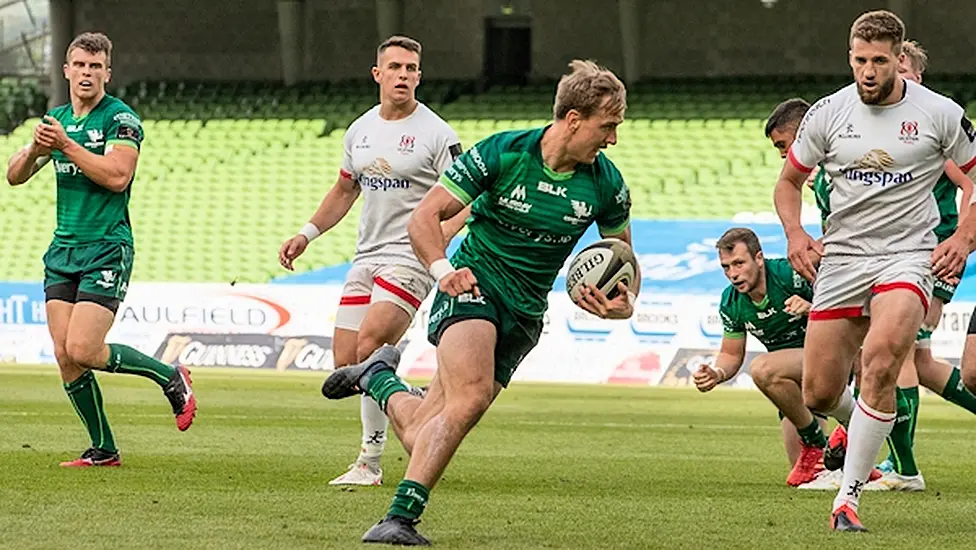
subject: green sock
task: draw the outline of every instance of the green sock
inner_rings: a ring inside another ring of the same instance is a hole
[[[965,409],[971,413],[976,414],[976,397],[962,384],[960,370],[954,367],[946,385],[941,394],[944,399]]]
[[[856,402],[859,396],[859,387],[855,387],[853,390],[852,395],[853,393],[853,400]]]
[[[92,441],[92,446],[110,452],[116,452],[117,448],[104,410],[102,395],[96,379],[92,371],[86,370],[84,374],[72,382],[64,384],[64,388],[75,410],[88,431]]]
[[[387,514],[389,516],[397,516],[409,519],[416,519],[422,514],[429,500],[429,489],[416,481],[403,479],[397,487],[396,492]]]
[[[144,354],[129,346],[118,344],[109,344],[110,356],[106,368],[107,372],[138,375],[151,379],[163,388],[175,372],[174,367],[170,366]]]
[[[383,369],[369,377],[366,383],[366,393],[375,400],[381,409],[385,412],[388,400],[394,394],[398,392],[405,392],[409,391],[408,386],[397,375],[393,370],[387,369]]]
[[[913,407],[909,396],[913,389],[917,396],[917,388],[896,388],[896,415],[895,422],[887,441],[890,451],[890,457],[894,465],[895,472],[902,475],[911,476],[918,474],[913,452],[913,443],[911,435],[914,423],[913,412]]]
[[[824,448],[826,447],[828,442],[827,438],[822,430],[816,417],[813,420],[808,426],[797,430],[800,438],[804,445],[809,447]]]

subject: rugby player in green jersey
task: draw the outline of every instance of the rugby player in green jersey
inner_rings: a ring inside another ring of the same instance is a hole
[[[896,402],[896,420],[888,440],[890,458],[878,466],[884,475],[866,486],[865,490],[925,490],[924,480],[918,472],[913,453],[914,434],[918,410],[918,383],[976,415],[976,397],[961,384],[960,371],[946,362],[934,358],[929,347],[932,332],[941,318],[943,305],[951,300],[958,280],[950,281],[937,281],[931,306],[922,329],[917,336],[914,354],[910,354],[899,375]],[[957,188],[962,189],[964,204],[972,197],[972,182],[949,160],[945,172],[934,190],[941,218],[936,234],[940,242],[952,235],[958,225],[959,219],[955,198]],[[782,102],[772,113],[767,124],[767,135],[784,159],[794,139],[796,130],[809,105],[804,100],[795,98]],[[825,228],[830,212],[830,182],[823,170],[814,170],[815,175],[808,180],[815,195],[822,222]],[[907,58],[899,70],[904,77],[920,81],[926,58],[920,56],[916,64],[912,63],[913,53],[918,54],[917,45],[907,42],[902,46]],[[841,426],[831,435],[831,447],[847,438]],[[838,486],[840,481],[834,477],[816,481]]]
[[[84,33],[75,38],[67,48],[64,75],[70,85],[70,103],[53,108],[36,128],[32,142],[9,159],[7,178],[11,186],[25,183],[47,163],[53,159],[57,185],[57,223],[52,243],[44,256],[46,316],[65,391],[91,438],[91,446],[78,459],[60,464],[64,467],[120,466],[120,455],[105,413],[101,390],[92,369],[143,376],[158,384],[169,401],[181,431],[190,428],[197,407],[188,371],[183,367],[171,367],[124,345],[104,343],[118,308],[126,294],[133,263],[134,245],[128,207],[131,187],[144,135],[140,119],[125,103],[105,92],[105,84],[110,80],[112,44],[104,34]]]
[[[792,468],[786,483],[795,487],[813,481],[823,469],[824,452],[828,442],[821,425],[825,418],[818,419],[804,404],[801,387],[804,343],[807,318],[813,296],[812,285],[793,270],[787,259],[765,259],[757,236],[749,228],[732,228],[724,233],[716,245],[723,270],[731,284],[723,292],[719,308],[724,330],[720,352],[712,366],[704,365],[694,374],[693,379],[699,391],[706,392],[735,376],[746,358],[746,333],[752,334],[768,351],[754,358],[749,366],[751,376],[755,384],[780,411],[785,445]],[[846,403],[834,412],[839,422],[848,423],[853,405],[853,397],[848,393],[841,399]]]
[[[404,479],[400,484],[386,516],[365,534],[362,541],[396,544],[430,544],[414,529],[431,492],[459,445],[510,380],[522,359],[535,347],[541,332],[549,293],[561,267],[586,229],[595,221],[601,235],[630,242],[628,190],[618,170],[600,150],[617,142],[617,126],[622,122],[626,103],[625,87],[613,73],[588,61],[572,61],[572,72],[561,79],[556,92],[553,123],[543,128],[498,133],[485,139],[461,155],[413,213],[408,229],[416,254],[439,282],[429,318],[429,339],[437,348],[438,368],[425,398],[413,396],[395,371],[400,356],[394,347],[382,347],[362,364],[338,370],[324,384],[323,393],[334,400],[365,392],[382,406],[411,458]],[[601,318],[624,319],[631,316],[637,285],[631,290],[621,283],[609,297],[591,286],[576,304]],[[450,261],[445,256],[446,245],[439,224],[472,204],[468,234]]]

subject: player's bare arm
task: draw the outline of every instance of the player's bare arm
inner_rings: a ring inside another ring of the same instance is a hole
[[[933,274],[938,278],[946,278],[956,276],[961,272],[969,256],[976,247],[976,216],[971,216],[974,205],[964,200],[960,209],[960,219],[957,229],[950,238],[939,244],[933,252],[932,257]],[[971,200],[973,185],[970,176],[952,163],[946,162],[946,171],[952,181],[962,188],[965,196],[968,187]],[[957,179],[966,180],[961,186]],[[950,164],[954,165],[955,171],[950,171]]]
[[[723,382],[732,378],[737,374],[745,360],[746,352],[746,338],[744,334],[742,338],[735,338],[723,337],[719,354],[716,358],[713,366],[703,365],[693,375],[693,381],[697,389],[702,393],[710,391]]]
[[[284,242],[279,251],[279,262],[285,269],[294,270],[293,262],[304,252],[311,240],[330,230],[345,217],[360,194],[362,188],[352,179],[340,174],[336,182],[325,196],[305,227],[296,235]]]
[[[437,280],[440,290],[451,296],[456,296],[469,292],[479,295],[476,278],[469,268],[454,269],[446,257],[446,245],[445,236],[441,228],[441,222],[452,218],[464,209],[464,205],[442,186],[435,186],[427,193],[411,216],[407,228],[411,243],[417,257],[430,271]]]
[[[132,180],[137,164],[139,152],[135,145],[115,144],[109,151],[106,146],[106,154],[100,155],[89,151],[68,137],[63,126],[54,117],[45,116],[44,121],[39,127],[37,141],[41,146],[60,151],[72,162],[93,182],[113,192],[124,192]]]
[[[20,150],[11,157],[8,163],[7,179],[10,186],[16,186],[25,183],[45,165],[50,159],[50,149],[39,145],[36,141],[32,141],[31,143]]]
[[[958,223],[962,223],[969,212],[969,207],[973,198],[974,185],[969,176],[964,173],[952,160],[947,160],[945,168],[946,174],[953,183],[962,191],[961,206],[959,213]]]
[[[441,227],[445,243],[449,243],[460,231],[464,226],[471,210],[471,204],[469,204],[457,214],[447,220],[441,222]]]
[[[788,257],[791,264],[796,271],[810,282],[815,278],[816,268],[808,251],[813,251],[819,255],[823,256],[823,245],[811,237],[803,228],[801,222],[802,196],[802,190],[808,174],[797,167],[788,159],[784,164],[774,190],[774,202],[777,213],[782,223],[788,242]]]
[[[609,299],[603,292],[593,285],[586,285],[582,290],[577,305],[599,317],[609,319],[627,319],[633,315],[633,303],[640,290],[641,276],[638,264],[633,288],[629,288],[622,283],[618,283],[618,294],[613,299]],[[629,225],[624,231],[618,234],[600,234],[605,238],[613,238],[621,240],[632,246],[631,237],[631,231]]]

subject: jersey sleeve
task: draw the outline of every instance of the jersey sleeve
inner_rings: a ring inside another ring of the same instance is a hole
[[[826,139],[828,134],[827,130],[829,123],[829,109],[830,97],[820,100],[809,109],[800,124],[794,141],[788,152],[788,162],[804,173],[810,173],[819,163],[825,159],[827,146]]]
[[[946,118],[945,129],[942,133],[942,140],[941,144],[944,157],[956,163],[964,173],[968,173],[976,164],[976,131],[962,108],[953,102],[950,107],[943,111]]]
[[[443,174],[461,155],[463,151],[459,137],[453,129],[445,124],[445,126],[439,137],[437,145],[437,150],[434,159],[434,167],[438,175]]]
[[[719,312],[723,326],[723,336],[727,338],[738,339],[745,338],[746,334],[746,330],[744,325],[741,320],[735,307],[733,297],[736,290],[730,286],[724,292],[720,303]]]
[[[120,145],[133,147],[139,150],[144,139],[144,133],[141,120],[135,113],[130,110],[120,110],[113,115],[109,121],[108,127],[105,131],[106,146],[110,145],[115,146]]]
[[[596,219],[597,224],[601,235],[617,235],[624,231],[630,223],[630,215],[631,201],[629,190],[620,172],[607,160],[604,180],[599,184],[610,190],[609,197],[603,204]]]
[[[356,139],[355,125],[351,125],[347,130],[344,137],[344,148],[342,164],[339,172],[341,177],[355,181],[359,178],[354,168],[352,157],[352,150]]]
[[[443,187],[465,206],[469,204],[482,193],[488,191],[499,175],[503,148],[496,134],[479,142],[463,153],[444,171],[440,178],[440,185]]]

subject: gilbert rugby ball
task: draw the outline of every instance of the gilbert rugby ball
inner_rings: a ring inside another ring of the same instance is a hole
[[[566,289],[572,299],[577,301],[584,284],[590,284],[598,288],[611,300],[619,294],[617,283],[622,282],[633,291],[635,280],[638,271],[636,259],[632,249],[628,244],[618,239],[608,238],[594,242],[579,252],[573,259],[569,266],[566,278]]]

